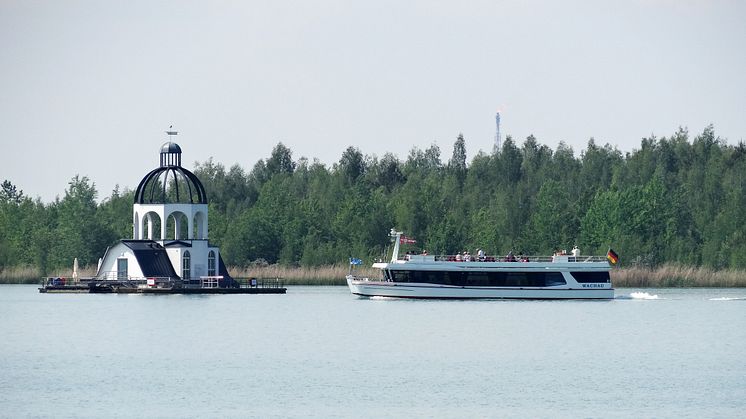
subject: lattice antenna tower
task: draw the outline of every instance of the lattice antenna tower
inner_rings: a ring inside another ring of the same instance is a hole
[[[499,110],[496,114],[495,118],[496,122],[495,145],[495,150],[499,152],[501,149],[502,145],[500,127],[500,113]]]

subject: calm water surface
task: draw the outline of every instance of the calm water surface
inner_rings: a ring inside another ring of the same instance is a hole
[[[35,286],[0,285],[0,418],[41,417],[461,417],[743,417],[746,413],[746,289],[619,289],[614,301],[441,301],[362,299],[350,295],[346,287],[291,287],[286,295],[143,296],[139,295],[39,295]]]

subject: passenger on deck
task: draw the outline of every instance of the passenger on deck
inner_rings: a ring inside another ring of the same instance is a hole
[[[458,262],[462,261],[462,258],[461,253],[457,252],[456,257],[456,261],[458,261]]]
[[[479,262],[480,261],[484,261],[485,259],[485,254],[483,250],[482,249],[478,249],[477,253]]]
[[[468,252],[464,252],[464,261],[468,261],[467,262],[471,261],[471,256]]]

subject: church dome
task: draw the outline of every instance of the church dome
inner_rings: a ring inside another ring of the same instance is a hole
[[[179,145],[173,142],[169,141],[169,142],[164,143],[161,148],[161,153],[176,153],[181,154],[182,151]]]
[[[175,203],[198,204],[207,204],[207,197],[203,186],[196,175],[181,166],[181,149],[179,145],[169,141],[160,148],[160,166],[150,172],[142,179],[135,192],[135,204],[160,204]]]

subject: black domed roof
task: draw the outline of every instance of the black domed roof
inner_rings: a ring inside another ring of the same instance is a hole
[[[207,197],[203,186],[196,175],[181,166],[181,149],[177,143],[167,142],[161,147],[160,156],[161,166],[151,171],[142,179],[135,192],[135,204],[156,204],[175,203],[198,204],[207,204]]]
[[[161,148],[161,153],[179,153],[179,155],[182,151],[179,145],[173,142],[169,141],[169,142],[164,143]]]

